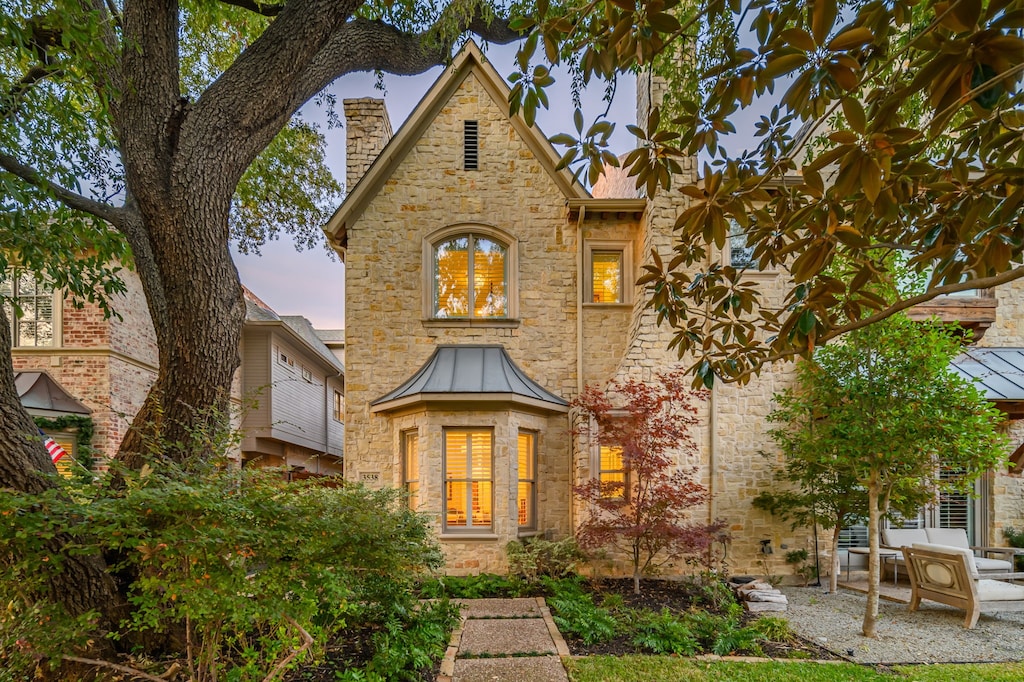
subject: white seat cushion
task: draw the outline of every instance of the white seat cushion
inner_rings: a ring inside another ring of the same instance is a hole
[[[978,579],[978,572],[974,560],[975,558],[971,550],[957,547],[927,543],[913,543],[912,547],[915,549],[920,549],[952,555],[959,555],[965,558],[969,574],[972,579]]]
[[[984,601],[1024,601],[1024,586],[1017,585],[1002,581],[986,579],[977,580],[976,587],[979,600]]]
[[[993,571],[1012,572],[1012,566],[1011,562],[1003,560],[979,557],[974,557],[974,561],[975,565],[979,571]]]
[[[905,546],[911,546],[915,543],[926,543],[930,542],[927,533],[925,529],[882,529],[882,540],[884,545],[897,548]]]
[[[927,542],[939,545],[944,545],[969,549],[970,545],[966,531],[961,528],[926,528],[925,532],[927,536]]]

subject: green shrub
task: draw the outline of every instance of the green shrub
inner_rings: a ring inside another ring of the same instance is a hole
[[[668,609],[663,609],[659,614],[645,614],[633,623],[633,633],[632,642],[636,646],[656,654],[673,654],[687,656],[691,656],[699,652],[699,644],[685,623],[672,614]]]
[[[553,611],[553,620],[561,631],[581,639],[585,644],[590,645],[611,640],[616,634],[618,623],[616,619],[608,609],[595,605],[590,594],[579,594],[552,598],[549,603]]]
[[[693,633],[703,649],[718,655],[726,655],[736,652],[759,653],[758,642],[764,637],[754,629],[741,627],[739,616],[741,609],[730,608],[726,615],[718,615],[700,611],[687,614],[684,622]]]
[[[572,536],[559,541],[549,541],[539,537],[530,537],[522,540],[509,542],[505,548],[509,566],[509,573],[532,583],[543,577],[561,578],[573,573],[578,565],[585,557]]]
[[[795,639],[794,634],[787,620],[784,618],[776,616],[762,616],[750,624],[747,628],[760,635],[763,639],[775,642],[789,642]]]
[[[532,588],[519,578],[484,573],[470,576],[439,576],[422,581],[417,588],[421,597],[430,599],[444,597],[466,599],[472,599],[494,597],[520,597]]]
[[[310,633],[317,649],[350,624],[371,624],[386,631],[418,632],[416,622],[431,623],[426,613],[417,614],[411,589],[414,576],[422,569],[441,565],[441,554],[423,519],[408,510],[395,491],[373,491],[354,485],[328,489],[311,482],[284,482],[277,472],[192,465],[183,467],[161,462],[158,469],[125,474],[125,486],[114,495],[106,485],[83,487],[70,496],[57,491],[34,497],[0,490],[0,542],[11,560],[0,564],[0,603],[9,605],[0,615],[0,667],[13,679],[28,679],[36,656],[57,660],[63,654],[73,654],[94,633],[88,615],[72,620],[44,597],[47,572],[64,570],[59,555],[52,554],[48,541],[61,532],[70,532],[79,544],[74,551],[121,557],[109,568],[132,580],[128,593],[132,611],[109,637],[126,645],[143,636],[187,644],[187,673],[192,680],[228,679],[240,682],[262,678],[301,643],[302,631]],[[416,653],[401,664],[419,666],[424,659]]]
[[[1003,530],[1004,536],[1011,547],[1018,548],[1024,548],[1024,530],[1018,530],[1013,527],[1008,527]],[[1024,570],[1024,555],[1018,555],[1014,557],[1016,564],[1016,570]]]

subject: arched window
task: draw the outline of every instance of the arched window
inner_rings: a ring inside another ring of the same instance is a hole
[[[492,229],[473,226],[461,230],[454,228],[446,230],[431,240],[425,254],[429,259],[430,287],[427,317],[433,319],[510,319],[515,315],[513,274],[515,270],[515,243]]]

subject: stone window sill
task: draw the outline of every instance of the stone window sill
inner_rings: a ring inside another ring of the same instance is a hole
[[[495,541],[499,539],[496,534],[486,533],[444,533],[439,536],[440,541]]]
[[[593,308],[602,309],[631,309],[634,305],[629,302],[603,303],[599,302],[584,302],[583,307],[587,309]]]
[[[521,320],[508,318],[494,319],[436,318],[429,319],[423,319],[422,323],[425,328],[464,328],[473,327],[490,328],[518,328]]]

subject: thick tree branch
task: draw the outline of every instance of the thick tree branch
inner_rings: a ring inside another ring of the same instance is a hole
[[[0,120],[5,120],[17,112],[23,96],[33,88],[39,82],[51,76],[58,76],[64,73],[59,63],[41,63],[30,68],[25,74],[10,90],[0,103]]]
[[[284,4],[265,3],[254,0],[219,0],[224,4],[238,7],[266,17],[274,17],[281,13],[284,8]]]
[[[835,327],[818,338],[818,342],[823,343],[855,330],[863,328],[892,316],[897,313],[934,299],[939,296],[974,289],[992,288],[1024,277],[1024,266],[1020,266],[993,276],[937,287],[926,292],[897,302],[884,310],[865,318]],[[758,362],[748,371],[734,377],[723,378],[724,383],[732,383],[745,378],[756,372],[764,365],[791,358],[801,353],[802,349],[790,348],[769,355]]]
[[[70,208],[90,214],[102,219],[115,226],[119,226],[123,219],[123,209],[112,206],[93,200],[67,189],[44,178],[39,172],[7,154],[0,152],[0,167],[18,178],[31,185],[49,193]]]

